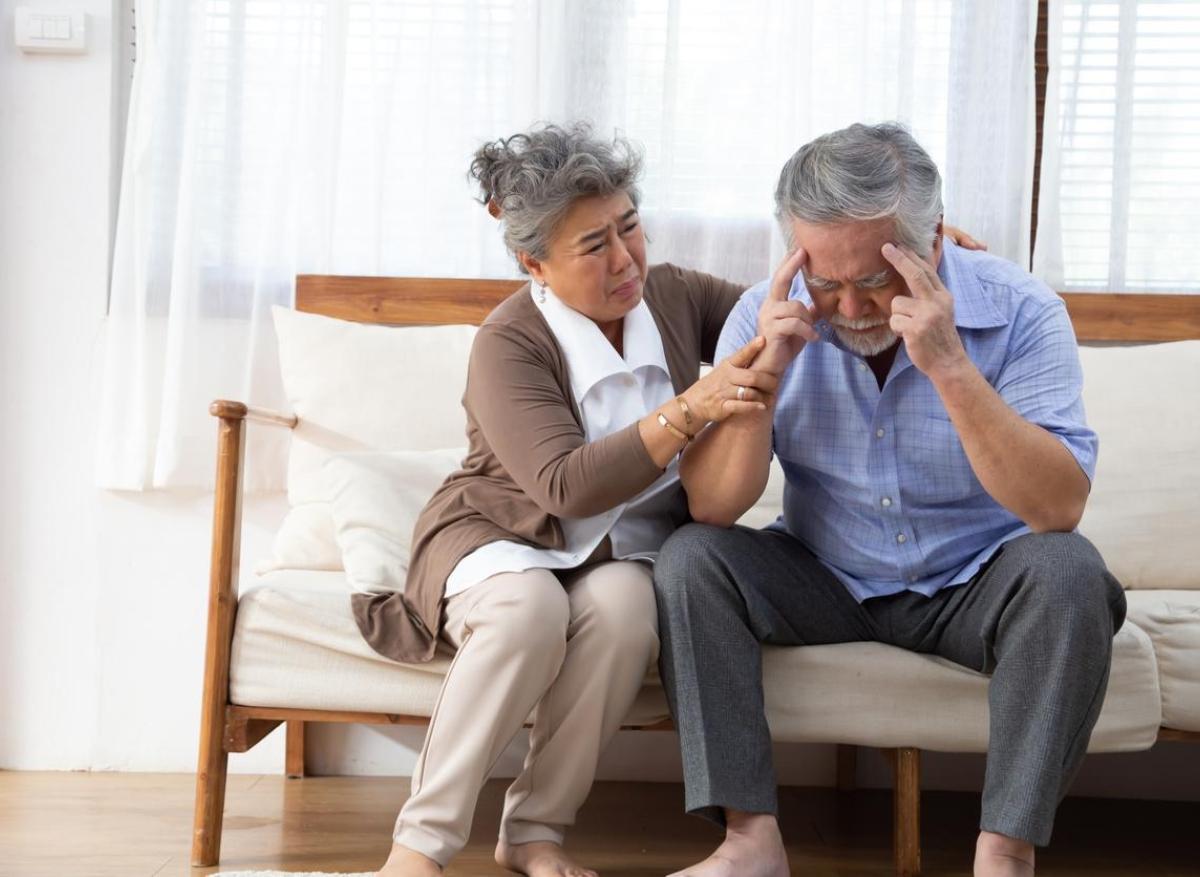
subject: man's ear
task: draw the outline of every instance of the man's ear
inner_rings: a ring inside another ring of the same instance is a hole
[[[944,217],[939,217],[936,228],[934,241],[930,256],[930,260],[935,268],[940,264],[940,260],[943,252],[944,232]]]

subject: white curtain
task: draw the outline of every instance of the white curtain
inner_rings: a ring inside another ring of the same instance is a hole
[[[748,283],[767,275],[782,251],[771,216],[774,182],[784,161],[802,142],[855,121],[902,120],[944,169],[947,216],[1016,261],[1026,261],[1033,132],[1032,48],[1035,4],[1030,0],[982,4],[951,0],[839,0],[831,2],[670,0],[209,0],[193,3],[139,0],[138,57],[130,104],[105,355],[97,464],[100,485],[119,489],[211,485],[215,430],[206,405],[221,397],[283,408],[269,307],[290,302],[297,273],[515,277],[495,223],[473,199],[464,172],[477,145],[543,121],[590,120],[601,134],[620,132],[645,148],[644,208],[652,261],[671,261]],[[250,430],[248,489],[282,487],[287,434],[269,429]]]
[[[1153,4],[1134,0],[1083,0],[1079,2],[1052,2],[1048,36],[1050,64],[1034,267],[1037,274],[1059,290],[1138,292],[1200,292],[1200,249],[1196,232],[1200,219],[1200,9],[1196,0],[1159,0]]]

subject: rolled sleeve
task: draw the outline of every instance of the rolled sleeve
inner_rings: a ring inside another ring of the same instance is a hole
[[[1065,305],[1061,299],[1055,299],[1042,307],[1013,333],[1017,345],[1006,361],[997,381],[996,389],[1006,403],[1025,419],[1047,430],[1069,450],[1090,481],[1094,478],[1098,449],[1098,437],[1087,424],[1082,396],[1083,378],[1077,343]]]
[[[721,332],[716,348],[714,362],[718,363],[750,342],[755,336],[757,329],[758,312],[766,292],[766,283],[761,283],[752,287],[743,294],[730,313]]]

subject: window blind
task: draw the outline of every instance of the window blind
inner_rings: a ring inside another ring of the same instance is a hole
[[[1200,3],[1181,0],[1153,2],[1086,0],[1062,4],[1057,47],[1051,45],[1051,64],[1058,74],[1058,90],[1047,98],[1057,102],[1057,142],[1049,144],[1057,153],[1058,192],[1056,202],[1047,205],[1057,213],[1061,249],[1061,287],[1077,291],[1200,291],[1200,134]]]

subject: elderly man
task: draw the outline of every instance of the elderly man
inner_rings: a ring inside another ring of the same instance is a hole
[[[1057,806],[1082,760],[1105,695],[1114,634],[1125,618],[1124,594],[1093,546],[1075,531],[1088,496],[1098,442],[1085,423],[1076,342],[1063,302],[1043,284],[1007,261],[960,249],[942,237],[941,176],[930,157],[901,126],[852,126],[803,146],[784,166],[776,192],[777,216],[793,250],[773,279],[747,290],[725,325],[717,357],[727,356],[760,334],[768,341],[752,367],[779,375],[779,388],[764,413],[740,415],[709,427],[686,453],[680,470],[694,520],[666,542],[655,572],[662,642],[661,671],[682,743],[688,809],[726,826],[725,841],[711,858],[681,873],[698,877],[784,877],[789,871],[776,819],[776,791],[762,691],[760,643],[789,646],[873,640],[932,654],[990,674],[990,742],[974,874],[1033,874],[1035,846],[1048,844]],[[762,531],[732,526],[765,487],[772,452],[787,475],[782,519]]]

